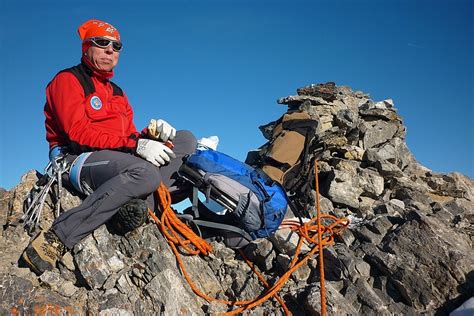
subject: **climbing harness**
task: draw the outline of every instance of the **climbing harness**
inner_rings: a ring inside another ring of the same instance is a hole
[[[323,247],[333,244],[335,235],[339,234],[348,227],[349,221],[344,218],[339,218],[326,214],[322,215],[320,210],[318,177],[316,176],[316,197],[317,217],[304,222],[295,220],[283,222],[282,227],[288,227],[300,235],[294,256],[287,271],[272,285],[268,284],[258,272],[253,264],[241,253],[244,259],[255,273],[260,281],[264,284],[266,291],[261,295],[251,300],[241,301],[227,301],[208,296],[195,285],[187,273],[178,248],[189,255],[209,255],[213,247],[203,239],[195,234],[193,230],[181,221],[171,207],[171,199],[170,194],[165,185],[161,184],[156,192],[162,213],[160,219],[149,209],[149,214],[167,240],[176,258],[181,271],[194,293],[208,301],[214,301],[233,306],[241,306],[224,315],[236,315],[254,307],[273,297],[280,303],[286,315],[291,314],[284,302],[277,293],[294,272],[304,264],[315,254],[319,252],[321,283],[321,314],[326,316],[325,297],[323,254]],[[298,260],[303,243],[313,245],[311,249],[302,259]],[[315,161],[315,176],[317,173],[317,161]]]
[[[29,233],[33,233],[39,225],[45,202],[50,192],[55,196],[55,202],[54,215],[56,218],[60,215],[61,209],[61,200],[63,193],[63,188],[62,177],[64,173],[68,172],[69,166],[65,158],[65,154],[59,153],[51,158],[45,169],[44,175],[40,177],[33,187],[30,191],[24,203],[24,208],[26,210],[20,220],[23,224]],[[53,185],[57,182],[56,190],[53,190]]]

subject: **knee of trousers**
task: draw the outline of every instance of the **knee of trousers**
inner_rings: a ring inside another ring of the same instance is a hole
[[[190,154],[194,153],[197,147],[197,140],[196,138],[191,131],[185,130],[178,130],[175,137],[174,142],[176,146],[179,146],[179,152],[183,154]]]
[[[155,191],[160,184],[162,180],[162,176],[157,167],[147,161],[143,161],[132,166],[127,170],[126,174],[130,178],[132,183],[135,188],[136,195],[139,196],[146,195]]]

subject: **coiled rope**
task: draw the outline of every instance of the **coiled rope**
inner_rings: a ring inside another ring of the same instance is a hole
[[[295,220],[284,220],[280,228],[288,227],[300,236],[294,256],[287,271],[271,286],[256,269],[253,263],[248,260],[242,251],[240,252],[244,259],[265,287],[267,291],[252,300],[232,301],[222,300],[210,296],[202,292],[192,281],[185,268],[178,247],[188,255],[208,255],[212,250],[212,246],[199,236],[187,225],[180,220],[171,206],[171,196],[163,182],[156,191],[162,212],[160,220],[153,211],[149,210],[150,215],[166,239],[176,257],[179,266],[184,276],[194,293],[209,302],[216,301],[227,305],[239,307],[223,315],[233,315],[241,313],[263,303],[273,296],[281,305],[286,315],[292,315],[282,298],[278,295],[278,291],[282,288],[293,272],[299,268],[316,253],[320,253],[319,257],[321,281],[321,314],[326,316],[324,278],[323,247],[333,244],[335,235],[341,233],[349,224],[348,220],[343,218],[340,219],[327,214],[321,215],[319,201],[319,187],[317,173],[317,164],[315,160],[315,169],[317,216],[302,224]],[[298,262],[298,258],[303,244],[313,245],[310,251]]]

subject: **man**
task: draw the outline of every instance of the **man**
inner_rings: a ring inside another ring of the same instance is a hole
[[[196,147],[196,139],[189,131],[177,131],[164,120],[151,120],[149,127],[144,129],[141,133],[137,131],[133,122],[133,112],[126,96],[120,88],[109,80],[113,75],[113,71],[118,62],[122,45],[118,30],[108,23],[96,20],[90,20],[81,25],[78,30],[82,43],[82,59],[79,65],[59,72],[47,86],[45,112],[46,137],[50,147],[50,159],[54,160],[59,153],[67,154],[65,159],[72,163],[69,173],[70,183],[80,192],[88,196],[81,205],[60,215],[49,230],[41,232],[28,246],[23,255],[23,259],[35,272],[40,274],[55,267],[57,261],[67,249],[72,249],[75,244],[106,222],[126,203],[132,201],[132,206],[148,197],[149,203],[154,199],[150,197],[162,181],[169,187],[175,186],[173,175],[178,170],[184,156],[193,152]]]

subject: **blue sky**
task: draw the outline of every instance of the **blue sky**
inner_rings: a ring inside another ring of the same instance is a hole
[[[48,147],[45,138],[43,110],[45,86],[58,71],[80,62],[81,44],[76,30],[81,23],[92,18],[108,21],[120,30],[124,46],[114,79],[126,92],[134,108],[136,125],[140,130],[152,118],[163,118],[179,129],[190,129],[199,137],[216,135],[220,137],[219,150],[243,160],[248,151],[266,143],[257,126],[276,120],[287,108],[275,102],[278,98],[296,93],[296,89],[309,84],[331,81],[369,93],[375,101],[392,98],[407,127],[407,143],[414,155],[422,164],[436,172],[458,171],[474,179],[473,52],[473,1],[452,0],[448,1],[277,1],[239,0],[107,1],[50,0],[40,1],[4,0],[0,2],[0,105],[2,114],[0,120],[0,187],[9,189],[19,182],[21,175],[31,169],[42,170],[47,161]]]

